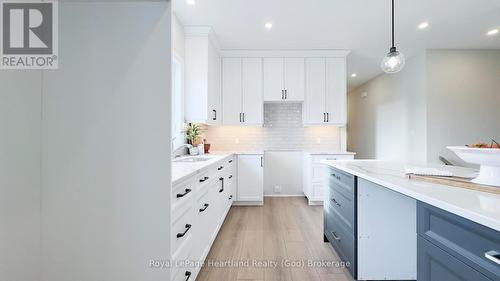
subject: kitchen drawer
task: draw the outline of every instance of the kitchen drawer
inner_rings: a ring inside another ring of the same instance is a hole
[[[203,189],[211,183],[209,182],[212,182],[216,176],[216,169],[213,168],[215,167],[210,167],[199,173],[195,176],[195,180],[197,184],[199,190]]]
[[[474,268],[481,273],[494,280],[500,280],[500,260],[497,259],[498,264],[486,257],[488,252],[493,251],[500,252],[500,232],[494,230],[427,204],[418,201],[417,210],[417,233],[429,241],[464,263]]]
[[[334,188],[336,190],[343,193],[347,196],[354,198],[355,188],[355,177],[352,175],[341,172],[338,170],[332,168],[331,167],[329,171],[328,182],[330,188]]]
[[[175,209],[180,207],[181,206],[185,205],[189,205],[194,195],[196,187],[194,180],[190,178],[190,179],[186,180],[174,185],[172,189],[171,201],[171,205],[172,209]]]
[[[342,222],[339,222],[339,218],[335,212],[330,208],[330,211],[327,213],[325,234],[341,259],[341,260],[345,262],[349,262],[349,270],[354,277],[355,275],[356,262],[355,259],[355,238],[353,233],[348,230]]]
[[[171,244],[173,256],[179,256],[178,251],[185,251],[185,247],[192,241],[193,234],[196,230],[194,229],[197,227],[195,222],[196,218],[193,213],[194,209],[191,205],[182,209],[182,211],[175,214],[176,217],[172,219],[171,240]]]
[[[354,233],[354,215],[355,211],[354,210],[355,206],[353,197],[346,196],[344,193],[338,191],[334,188],[330,187],[329,191],[328,202],[325,203],[329,205],[339,218],[339,222],[344,223],[344,226],[351,232],[349,233]]]
[[[487,277],[435,245],[418,235],[417,241],[418,245],[417,279],[419,281],[488,281],[495,280],[487,278]]]

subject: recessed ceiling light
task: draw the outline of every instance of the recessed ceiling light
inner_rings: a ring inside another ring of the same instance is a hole
[[[429,27],[429,23],[427,22],[423,22],[418,25],[418,29],[422,29],[421,30],[425,29]]]
[[[357,77],[357,74],[356,73],[352,73],[351,76],[353,78]]]
[[[493,29],[487,32],[488,37],[489,36],[495,35],[499,33],[499,29]]]
[[[265,24],[265,28],[269,30],[272,29],[273,25],[273,23],[271,22],[266,22]]]
[[[194,6],[196,3],[196,1],[194,0],[186,0],[186,3],[189,5]]]

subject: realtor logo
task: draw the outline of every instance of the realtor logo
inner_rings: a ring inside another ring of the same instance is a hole
[[[58,66],[58,21],[57,0],[33,1],[9,1],[0,1],[1,26],[0,63],[0,68],[5,69],[56,69]]]

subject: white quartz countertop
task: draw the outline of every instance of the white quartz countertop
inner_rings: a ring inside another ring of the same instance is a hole
[[[208,167],[232,155],[232,153],[221,153],[217,154],[207,154],[196,156],[191,156],[189,157],[202,158],[209,158],[209,160],[197,162],[178,162],[178,160],[184,158],[189,158],[187,157],[183,157],[176,159],[172,160],[172,183],[175,184],[179,181],[183,180]]]
[[[323,163],[390,189],[405,195],[447,211],[498,231],[500,231],[500,195],[496,194],[438,184],[431,183],[418,180],[410,180],[405,174],[405,164],[373,160],[324,160]],[[428,165],[434,167],[439,167],[440,169],[452,171],[457,176],[472,176],[476,174],[476,170],[464,168],[456,167]]]

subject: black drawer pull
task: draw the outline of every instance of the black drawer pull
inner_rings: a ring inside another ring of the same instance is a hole
[[[340,181],[341,177],[340,179],[340,176],[337,176],[337,175],[333,173],[334,174],[331,174],[333,177]]]
[[[333,232],[331,232],[333,237],[336,241],[340,241],[341,239],[336,233],[332,231]]]
[[[186,271],[185,273],[185,277],[186,277],[185,281],[188,281],[190,278],[192,273],[190,271]]]
[[[228,179],[229,178],[230,180],[233,176],[234,175],[229,175]]]
[[[335,198],[331,198],[331,201],[335,204],[340,207],[341,206],[337,201]]]
[[[185,229],[183,233],[179,233],[175,236],[178,238],[181,238],[189,231],[192,226],[191,224],[186,224],[185,227]]]
[[[218,179],[222,182],[222,186],[220,190],[219,191],[221,194],[224,190],[224,179],[225,178],[221,177]]]
[[[233,197],[231,194],[229,197],[229,199],[230,201]]]
[[[199,209],[199,212],[203,212],[208,208],[209,204],[207,203],[205,203],[204,206],[204,208]]]
[[[183,197],[192,191],[191,189],[187,188],[186,188],[184,193],[180,194],[177,194],[176,197],[179,198]]]
[[[229,160],[228,163],[232,163],[233,161],[234,160]]]
[[[219,171],[223,169],[223,166],[220,166],[218,169]]]
[[[204,182],[209,179],[209,177],[205,177],[201,179],[200,178],[199,182]]]

